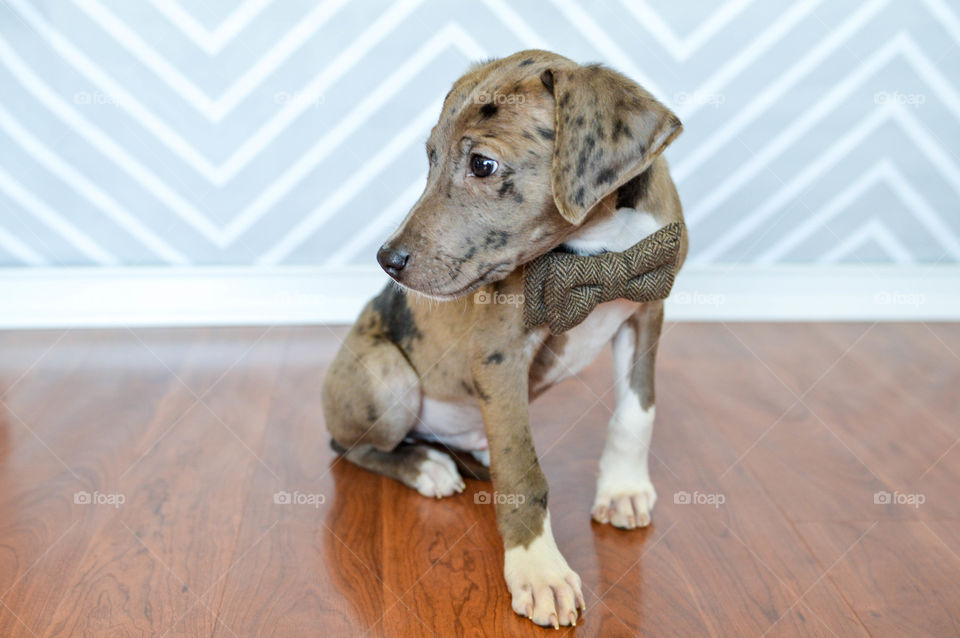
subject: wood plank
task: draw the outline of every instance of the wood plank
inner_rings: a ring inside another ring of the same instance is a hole
[[[690,493],[723,494],[727,501],[720,507],[675,506],[703,518],[697,539],[678,559],[678,564],[699,566],[691,571],[706,617],[718,622],[713,629],[717,635],[752,635],[770,631],[770,635],[866,635],[860,623],[831,588],[814,589],[805,603],[794,605],[802,593],[815,584],[820,573],[803,542],[766,490],[767,476],[757,477],[745,460],[737,463],[740,453],[725,434],[735,428],[758,432],[774,421],[768,407],[755,412],[747,409],[754,402],[746,400],[737,420],[728,422],[713,409],[715,394],[702,376],[709,373],[709,366],[682,366],[674,375],[668,340],[663,357],[670,362],[663,366],[658,392],[658,430],[681,427],[685,430],[666,438],[667,449],[660,454],[683,480],[678,488]],[[716,371],[719,378],[736,377],[741,369],[727,367],[726,371]],[[721,573],[703,572],[711,564],[723,564]],[[657,507],[673,505],[663,493]],[[740,392],[757,387],[754,383],[743,383]],[[670,458],[683,459],[683,465],[671,464]],[[689,466],[697,468],[692,477]],[[750,378],[765,378],[752,373]],[[654,450],[658,439],[655,431]]]
[[[26,340],[37,346],[26,376],[6,395],[8,422],[18,441],[3,462],[0,477],[0,534],[16,568],[3,569],[3,602],[13,611],[9,614],[0,614],[0,635],[31,635],[45,631],[59,603],[70,594],[69,581],[96,534],[98,517],[111,515],[109,508],[75,504],[73,495],[80,491],[116,492],[115,458],[133,444],[130,431],[146,420],[169,392],[171,377],[162,366],[152,364],[154,357],[135,344],[132,335],[70,332],[48,352],[46,348],[54,342],[37,339],[37,333],[26,333]],[[103,356],[100,346],[107,343],[122,344],[127,363],[119,365]]]
[[[835,341],[825,340],[810,326],[731,325],[716,334],[715,339],[740,349],[741,357],[720,364],[683,365],[683,374],[691,381],[691,393],[697,397],[737,452],[738,463],[744,465],[761,483],[765,491],[790,520],[829,520],[872,517],[877,514],[872,495],[886,488],[886,484],[872,472],[834,431],[836,427],[823,421],[798,400],[816,383],[830,383],[837,365],[868,326],[845,326]],[[803,357],[797,354],[797,344],[802,344]]]
[[[217,586],[216,576],[230,564],[245,491],[244,479],[256,462],[253,451],[265,425],[262,416],[270,396],[254,391],[270,381],[276,355],[262,353],[272,345],[261,341],[251,352],[247,350],[262,331],[220,331],[217,338],[203,338],[204,348],[178,372],[169,371],[165,362],[158,364],[175,381],[170,398],[157,406],[153,419],[131,424],[127,441],[121,438],[111,463],[104,463],[103,484],[125,495],[126,501],[120,508],[90,507],[91,540],[73,575],[66,580],[68,594],[57,608],[47,633],[52,636],[95,636],[110,632],[118,625],[151,635],[210,635],[217,615],[201,597]],[[135,402],[140,400],[136,388],[121,384],[117,392]],[[143,348],[138,339],[128,354]],[[197,532],[206,530],[221,530],[219,535]],[[232,481],[219,481],[229,470]],[[152,347],[147,353],[156,360]]]
[[[339,460],[330,450],[322,418],[318,385],[345,329],[319,326],[269,330],[244,328],[0,333],[0,460],[0,602],[0,635],[334,636],[541,635],[543,630],[513,614],[502,576],[502,551],[491,507],[474,501],[490,484],[472,480],[463,494],[436,502]],[[659,496],[652,527],[628,533],[589,521],[597,464],[614,401],[609,353],[532,405],[535,440],[551,487],[550,506],[558,545],[583,579],[589,609],[577,627],[563,636],[821,636],[952,635],[960,632],[960,529],[953,497],[960,472],[955,386],[960,365],[947,348],[960,348],[957,325],[794,324],[668,324],[661,347],[652,469]],[[874,505],[875,491],[921,491],[928,501],[920,507]],[[119,508],[73,504],[74,492],[123,493],[127,501]],[[719,507],[674,502],[681,492],[724,496]],[[317,505],[275,503],[277,492],[324,497]],[[917,476],[939,456],[943,457],[921,480]]]
[[[953,521],[928,524],[922,521],[903,521],[884,520],[877,522],[821,522],[801,523],[797,526],[830,580],[843,595],[873,636],[920,636],[939,637],[960,635],[960,553],[960,525]],[[954,546],[948,547],[945,540]]]
[[[892,503],[873,516],[880,518],[923,518],[930,520],[960,517],[956,504],[956,486],[960,481],[960,448],[956,445],[957,435],[944,422],[957,419],[957,415],[936,414],[920,406],[902,389],[876,370],[896,366],[896,360],[884,355],[884,351],[865,340],[856,345],[835,370],[835,382],[819,384],[806,399],[808,407],[825,421],[844,442],[886,485],[885,492],[922,496],[924,503],[920,508],[898,506]],[[921,353],[915,350],[912,359],[923,361]],[[922,435],[918,436],[917,424],[922,424]],[[829,331],[819,329],[826,339]]]
[[[871,375],[882,379],[899,390],[899,396],[927,418],[934,418],[937,424],[960,438],[960,392],[955,391],[960,384],[960,325],[945,323],[898,323],[894,324],[879,324],[865,337],[856,354],[862,354],[864,363],[870,366]],[[832,328],[821,333],[830,339],[837,334]]]
[[[289,345],[282,355],[261,455],[267,465],[276,472],[276,477],[264,467],[257,467],[244,508],[244,520],[238,534],[236,562],[225,577],[219,623],[213,636],[253,635],[301,636],[305,635],[354,636],[357,627],[372,628],[392,599],[382,590],[382,517],[392,515],[387,504],[380,499],[382,478],[340,461],[330,450],[322,419],[319,391],[323,371],[336,352],[343,330],[332,332],[324,327],[288,330]],[[274,494],[281,492],[323,495],[324,501],[318,506],[274,503]],[[368,635],[384,635],[376,631]]]

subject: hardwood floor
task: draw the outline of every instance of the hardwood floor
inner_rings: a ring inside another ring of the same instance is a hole
[[[437,501],[337,460],[322,426],[319,383],[344,328],[343,327],[0,332],[0,636],[532,636],[546,633],[513,614],[502,576],[502,553],[491,506],[475,504],[474,495],[490,485],[470,480],[464,494]],[[588,610],[578,627],[560,634],[584,636],[960,636],[960,324],[669,324],[660,351],[652,473],[659,495],[652,527],[629,533],[589,522],[596,466],[613,400],[609,354],[537,401],[532,408],[537,447],[551,485],[550,504],[558,545],[583,579]]]

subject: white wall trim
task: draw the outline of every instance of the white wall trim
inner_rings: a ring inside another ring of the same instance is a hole
[[[364,304],[387,280],[377,268],[278,267],[194,268],[0,268],[0,329],[20,328],[351,323]],[[960,265],[888,266],[721,266],[690,266],[681,272],[668,303],[667,319],[686,321],[915,320],[934,321],[960,320]]]

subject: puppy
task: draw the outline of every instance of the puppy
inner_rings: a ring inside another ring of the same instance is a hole
[[[529,401],[586,366],[612,340],[617,400],[601,459],[592,516],[597,522],[629,529],[648,525],[656,497],[647,469],[654,416],[654,361],[663,318],[663,302],[637,303],[621,299],[600,304],[578,326],[554,336],[546,326],[524,327],[522,265],[551,250],[587,255],[623,251],[666,224],[683,221],[680,202],[661,151],[682,131],[679,119],[635,82],[600,65],[582,66],[551,52],[530,50],[474,66],[454,84],[425,146],[430,170],[424,192],[400,226],[378,251],[378,262],[400,286],[390,284],[365,307],[326,374],[323,389],[324,416],[336,449],[354,464],[400,481],[428,497],[444,497],[465,489],[454,458],[422,440],[470,452],[489,467],[495,493],[508,496],[494,505],[505,549],[504,572],[514,611],[544,626],[574,625],[584,604],[579,576],[570,568],[554,541],[548,508],[548,486],[534,449],[528,413]],[[688,250],[684,232],[678,266]]]

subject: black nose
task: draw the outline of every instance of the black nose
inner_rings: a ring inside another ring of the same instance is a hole
[[[409,253],[401,249],[397,249],[384,245],[379,250],[377,254],[377,259],[382,268],[389,274],[394,277],[398,276],[406,265],[409,257]]]

